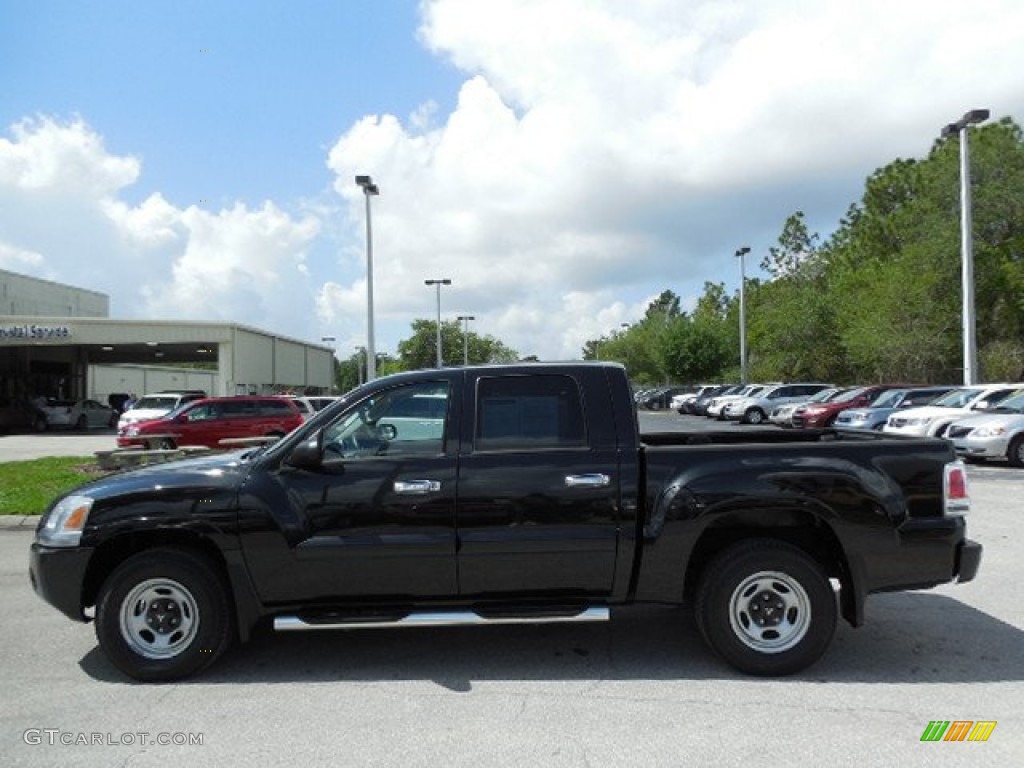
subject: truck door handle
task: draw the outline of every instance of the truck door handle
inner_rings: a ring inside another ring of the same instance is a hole
[[[410,480],[408,481],[394,481],[393,488],[395,493],[403,495],[424,495],[441,490],[441,482],[434,480]]]
[[[610,483],[610,479],[608,475],[601,473],[592,473],[590,474],[570,475],[565,477],[565,485],[570,488],[583,487],[607,487]]]

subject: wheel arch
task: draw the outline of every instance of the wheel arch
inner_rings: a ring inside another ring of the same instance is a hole
[[[95,606],[104,583],[113,571],[128,558],[145,551],[163,548],[183,550],[203,557],[214,569],[223,580],[228,599],[233,609],[236,631],[240,640],[245,641],[262,612],[261,607],[249,580],[240,551],[224,551],[209,537],[195,530],[181,529],[157,529],[124,533],[111,538],[98,545],[90,561],[83,584],[82,606]]]
[[[863,596],[851,569],[851,564],[839,536],[823,516],[809,509],[792,507],[780,508],[746,507],[722,515],[707,526],[695,542],[688,559],[684,583],[684,599],[689,603],[693,602],[702,574],[720,553],[737,543],[754,539],[772,539],[786,543],[801,550],[818,562],[830,578],[838,579],[841,587],[840,596],[841,615],[854,627],[863,624]]]

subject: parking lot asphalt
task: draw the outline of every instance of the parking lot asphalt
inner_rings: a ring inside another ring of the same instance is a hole
[[[91,456],[95,451],[112,449],[116,447],[115,431],[107,429],[82,432],[67,430],[58,430],[36,433],[0,435],[0,463],[14,461],[29,460],[51,456]]]

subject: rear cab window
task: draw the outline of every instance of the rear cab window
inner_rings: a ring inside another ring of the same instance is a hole
[[[571,376],[557,374],[539,374],[526,376],[501,376],[481,378],[478,383],[477,410],[475,421],[474,452],[491,451],[513,451],[543,449],[585,448],[589,445],[582,400],[578,384]]]

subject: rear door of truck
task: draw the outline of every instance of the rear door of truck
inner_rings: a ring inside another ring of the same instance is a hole
[[[593,597],[608,595],[613,587],[620,523],[618,511],[620,468],[609,404],[608,385],[599,368],[544,366],[535,372],[471,371],[464,392],[463,438],[459,456],[457,514],[457,562],[460,593],[463,597],[542,596]]]

